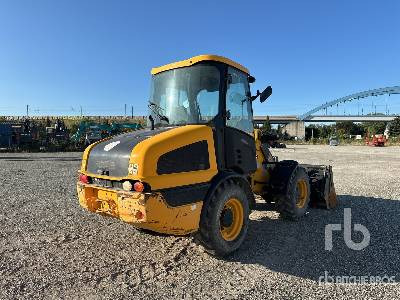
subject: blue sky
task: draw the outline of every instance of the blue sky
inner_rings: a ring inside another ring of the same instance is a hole
[[[255,114],[300,114],[323,102],[364,90],[400,84],[400,1],[208,1],[110,1],[0,0],[0,115],[25,114],[25,105],[30,104],[30,115],[78,114],[81,106],[85,115],[120,115],[124,113],[124,105],[133,106],[135,115],[146,114],[151,67],[205,53],[219,54],[230,58],[248,67],[257,80],[252,87],[253,92],[270,84],[275,91],[267,103],[255,104]],[[380,112],[388,102],[390,112],[400,112],[400,96],[384,96],[377,99],[369,99],[361,103],[367,113],[374,100]],[[357,102],[335,110],[357,111]]]

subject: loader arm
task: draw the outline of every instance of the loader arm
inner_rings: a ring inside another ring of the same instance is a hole
[[[303,168],[307,174],[310,191],[310,207],[315,207],[329,209],[333,208],[337,206],[337,199],[334,186],[332,166],[321,165],[299,164],[294,161],[278,161],[277,157],[273,156],[269,150],[263,142],[262,133],[259,129],[254,129],[254,136],[256,147],[257,170],[252,176],[252,189],[255,194],[259,195],[269,202],[275,202],[278,195],[286,194],[287,184],[296,168]]]

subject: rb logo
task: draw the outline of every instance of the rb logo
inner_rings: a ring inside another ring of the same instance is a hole
[[[345,243],[349,249],[360,251],[365,248],[369,245],[370,241],[370,233],[366,227],[361,224],[354,224],[354,231],[360,231],[363,235],[363,240],[360,242],[355,242],[352,240],[351,233],[352,230],[351,225],[351,208],[344,208],[344,220],[343,229],[344,233],[343,234]],[[325,250],[332,251],[333,247],[332,236],[333,231],[342,231],[342,224],[328,224],[325,228]]]

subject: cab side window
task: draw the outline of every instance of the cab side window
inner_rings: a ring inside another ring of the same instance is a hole
[[[249,87],[247,78],[246,74],[234,68],[229,68],[228,72],[230,79],[228,85],[227,95],[226,110],[230,112],[230,117],[227,121],[227,126],[236,128],[249,134],[253,134],[252,111],[251,102],[248,98],[249,92]]]

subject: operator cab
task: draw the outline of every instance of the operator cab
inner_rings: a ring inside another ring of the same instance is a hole
[[[249,71],[241,65],[221,56],[209,55],[201,55],[189,59],[152,69],[152,78],[149,105],[149,121],[148,125],[152,127],[177,126],[192,124],[204,124],[213,127],[219,169],[231,169],[246,174],[256,169],[254,136],[253,135],[253,116],[252,103],[259,95],[262,102],[271,95],[272,90],[269,86],[263,93],[257,92],[256,96],[251,96],[249,84],[255,81],[254,77],[250,76]],[[255,155],[244,155],[248,150]]]
[[[201,55],[187,60],[152,69],[152,78],[149,105],[149,114],[154,121],[155,126],[198,124],[224,125],[238,129],[252,135],[253,131],[252,101],[261,93],[251,97],[249,84],[255,81],[246,68],[228,59],[213,55]]]

